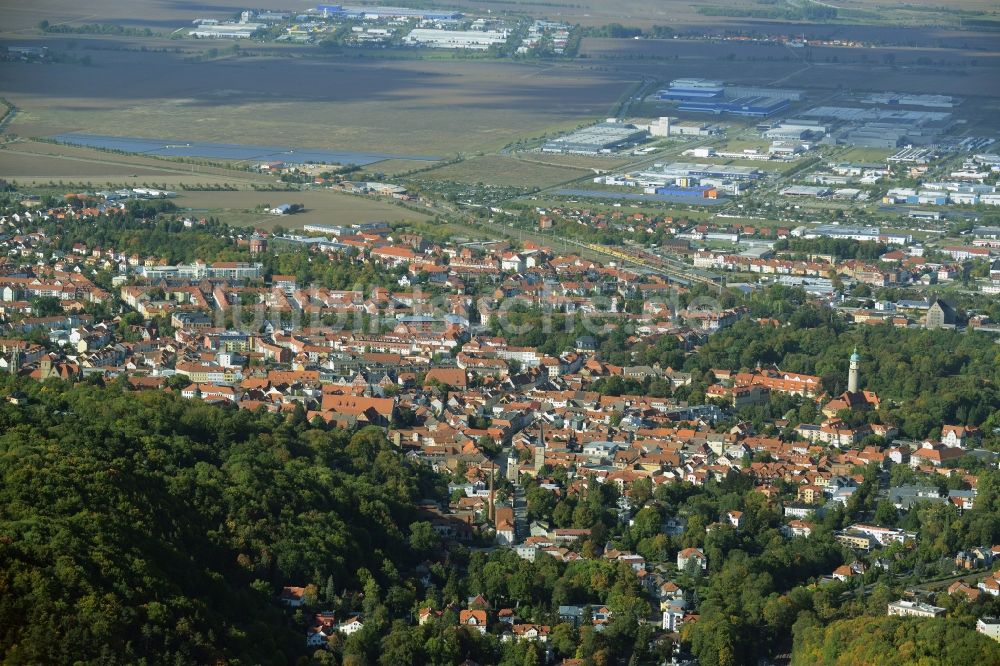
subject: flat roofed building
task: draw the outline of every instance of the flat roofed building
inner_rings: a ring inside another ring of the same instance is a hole
[[[962,99],[944,95],[930,94],[914,94],[890,92],[870,93],[859,99],[862,103],[875,105],[904,106],[916,106],[932,108],[951,108],[960,103]]]
[[[682,111],[705,113],[711,113],[717,115],[725,114],[754,117],[767,117],[785,109],[789,106],[789,101],[785,99],[757,96],[748,96],[732,99],[693,99],[682,101],[677,108]]]
[[[428,20],[451,20],[463,17],[460,12],[436,10],[430,10],[393,6],[348,5],[322,4],[317,6],[316,12],[325,17],[334,17],[341,16],[351,18],[363,18],[374,19],[397,18],[403,19],[414,18]]]
[[[754,86],[726,85],[725,90],[726,95],[731,98],[748,97],[769,97],[779,99],[794,101],[800,101],[805,95],[803,90],[764,87]]]
[[[976,627],[977,632],[981,633],[994,640],[1000,641],[1000,619],[993,617],[983,617],[978,619]]]
[[[506,44],[509,34],[505,31],[457,31],[437,29],[416,28],[409,33],[404,40],[406,44],[436,48],[482,50],[486,50],[494,46],[501,46]]]
[[[667,164],[654,164],[653,169],[635,174],[639,178],[644,178],[655,181],[665,178],[716,178],[743,181],[757,180],[762,175],[759,169],[747,166],[718,165],[697,163],[674,162]]]
[[[641,142],[647,139],[649,135],[648,131],[631,124],[612,122],[605,122],[578,130],[567,135],[549,141],[542,146],[542,152],[581,154],[593,154],[610,151],[620,147]]]
[[[259,263],[235,262],[219,262],[209,265],[199,262],[188,265],[164,266],[148,266],[139,268],[138,273],[147,280],[171,279],[183,279],[192,280],[208,278],[253,279],[260,277],[263,265]]]
[[[946,609],[917,601],[897,600],[888,604],[887,613],[890,616],[915,617],[939,617],[945,615]]]
[[[832,192],[831,188],[818,186],[794,185],[785,188],[780,192],[784,196],[799,196],[822,197],[829,196]]]
[[[840,533],[834,536],[838,542],[850,548],[857,550],[871,550],[873,539],[868,535],[860,533]]]
[[[721,81],[696,78],[684,78],[671,81],[669,87],[656,93],[659,99],[665,101],[701,100],[722,99],[724,92],[724,88]]]
[[[242,23],[234,24],[228,23],[226,24],[204,25],[190,31],[190,35],[194,37],[213,39],[217,38],[236,39],[247,39],[252,37],[265,27],[265,24],[255,23]]]

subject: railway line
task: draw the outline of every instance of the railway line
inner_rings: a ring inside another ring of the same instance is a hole
[[[603,255],[613,257],[623,262],[634,264],[655,273],[659,273],[680,284],[687,286],[694,284],[703,284],[715,287],[721,287],[722,281],[720,277],[711,275],[694,269],[682,263],[639,250],[633,250],[591,243],[583,243],[570,240],[569,242]]]

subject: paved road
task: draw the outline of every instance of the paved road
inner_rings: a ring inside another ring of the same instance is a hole
[[[515,519],[515,538],[518,543],[527,538],[530,534],[530,528],[527,516],[527,506],[526,497],[523,489],[520,484],[516,484],[513,504]]]
[[[913,589],[929,591],[944,589],[954,582],[960,580],[964,581],[971,584],[976,582],[989,572],[985,569],[978,569],[980,570],[966,571],[961,573],[944,579],[908,586],[908,589]],[[863,594],[867,595],[871,593],[877,582],[863,586]],[[844,593],[844,598],[856,594],[856,590],[850,590]]]
[[[976,583],[988,572],[985,568],[971,572],[966,571],[954,576],[942,580],[919,584],[911,587],[916,589],[929,590],[934,590],[943,589],[950,585],[954,582],[959,580],[963,580],[968,583]]]
[[[525,494],[521,484],[514,484],[513,506],[515,519],[515,541],[520,542],[529,536],[529,524],[527,516],[527,504]],[[510,456],[512,452],[512,446],[502,448],[494,459],[497,474],[502,478],[507,478]]]

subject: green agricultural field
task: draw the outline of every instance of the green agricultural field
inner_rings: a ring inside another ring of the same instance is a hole
[[[371,164],[364,167],[365,171],[373,173],[380,174],[390,177],[432,167],[438,162],[432,162],[412,160],[394,159],[384,160],[384,161]]]
[[[274,183],[273,177],[204,163],[186,163],[181,161],[115,153],[93,149],[34,141],[17,141],[0,145],[0,177],[29,185],[59,181],[79,183],[92,183],[96,186],[107,185],[154,183],[171,188],[201,184],[210,186],[228,184],[238,187],[249,187]]]
[[[420,179],[431,180],[442,180],[466,183],[483,183],[501,186],[518,186],[543,188],[575,180],[593,172],[588,169],[550,164],[544,159],[548,156],[532,154],[518,157],[491,155],[478,156],[418,174]]]
[[[755,138],[749,139],[730,139],[717,142],[713,144],[717,151],[730,152],[740,152],[746,150],[756,150],[760,152],[765,152],[771,143],[767,139]]]
[[[555,166],[589,170],[598,169],[602,171],[619,168],[633,161],[636,158],[626,155],[599,155],[593,156],[551,153],[521,153],[516,156],[523,161],[542,163]]]
[[[516,140],[604,117],[635,79],[570,63],[552,65],[455,59],[426,61],[346,58],[244,57],[194,63],[177,53],[87,51],[93,65],[0,63],[0,94],[22,109],[7,130],[23,136],[46,136],[68,131],[115,135],[348,150],[404,155],[448,157],[460,152],[495,151]],[[95,91],[93,77],[130,82],[128,86],[104,86]]]
[[[836,155],[836,161],[863,163],[879,163],[884,162],[886,158],[898,151],[894,150],[872,148],[854,147]]]
[[[977,33],[916,31],[896,33],[884,27],[869,27],[861,38],[878,42],[884,40],[911,40],[919,46],[863,48],[836,46],[812,46],[801,49],[791,49],[779,44],[691,39],[639,40],[583,38],[580,53],[593,63],[634,75],[640,73],[662,81],[684,77],[713,78],[750,85],[772,85],[790,88],[800,88],[818,95],[837,90],[926,92],[975,97],[1000,96],[1000,77],[995,76],[1000,64],[995,37],[981,39]],[[637,111],[647,115],[685,115],[676,112],[676,105],[651,106],[648,102]],[[690,118],[711,120],[701,114]],[[736,122],[724,116],[724,122]]]

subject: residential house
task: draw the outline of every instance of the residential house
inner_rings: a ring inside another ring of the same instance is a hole
[[[484,610],[473,610],[463,609],[460,613],[459,622],[461,625],[471,627],[477,630],[480,634],[485,634],[487,630],[488,620],[487,612]]]
[[[689,562],[693,561],[697,563],[702,571],[707,570],[707,558],[701,550],[696,548],[687,548],[678,552],[676,560],[677,569],[683,571],[687,568]]]
[[[305,587],[289,586],[284,586],[280,594],[280,601],[285,605],[292,608],[297,608],[303,606],[305,603],[304,597],[305,591]]]

